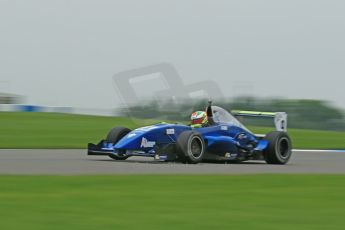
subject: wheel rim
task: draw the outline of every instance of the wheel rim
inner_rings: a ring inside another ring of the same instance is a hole
[[[202,155],[204,146],[203,148],[203,146],[201,138],[197,136],[196,136],[192,138],[190,144],[190,152],[192,156],[196,159],[200,158]]]
[[[281,138],[278,143],[277,147],[278,147],[277,151],[282,158],[285,159],[289,157],[290,153],[290,147],[288,138]]]

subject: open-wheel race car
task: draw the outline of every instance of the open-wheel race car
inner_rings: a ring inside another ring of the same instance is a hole
[[[264,112],[238,111],[231,113],[220,107],[213,106],[210,101],[205,112],[196,113],[191,116],[195,116],[196,120],[200,120],[199,115],[205,113],[204,121],[207,121],[202,125],[188,125],[161,123],[132,130],[124,127],[115,127],[108,134],[105,140],[100,141],[97,145],[88,143],[88,155],[105,155],[117,160],[124,160],[132,156],[137,156],[154,157],[154,159],[164,161],[178,161],[186,163],[198,163],[204,161],[218,161],[239,162],[251,160],[260,160],[265,161],[269,164],[285,164],[289,161],[292,151],[292,145],[291,140],[287,132],[287,114],[283,112],[272,113]],[[264,135],[256,135],[246,128],[236,117],[243,117],[241,116],[260,117],[266,117],[273,118],[276,130]]]

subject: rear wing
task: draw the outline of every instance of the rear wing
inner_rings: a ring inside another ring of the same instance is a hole
[[[249,111],[244,111],[234,110],[230,112],[237,117],[256,117],[269,118],[273,118],[274,120],[274,124],[277,131],[282,131],[286,132],[287,130],[287,113],[283,112],[267,112]]]

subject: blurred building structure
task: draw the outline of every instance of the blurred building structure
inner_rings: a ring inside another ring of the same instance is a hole
[[[24,97],[20,95],[5,93],[0,92],[0,104],[19,104],[23,103],[24,99]]]

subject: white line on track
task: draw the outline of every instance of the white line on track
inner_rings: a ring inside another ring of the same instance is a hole
[[[322,152],[329,153],[331,152],[336,153],[334,152],[341,153],[345,153],[345,150],[318,150],[312,149],[314,150],[310,149],[293,149],[294,152],[315,152],[313,153],[318,152]]]

